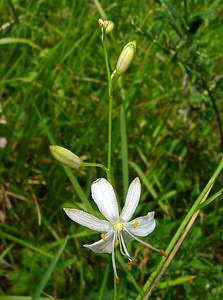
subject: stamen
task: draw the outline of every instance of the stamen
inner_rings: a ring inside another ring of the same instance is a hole
[[[125,228],[125,229],[130,236],[140,243],[153,250],[157,252],[161,253],[160,250],[147,243],[142,240],[138,238]]]
[[[107,240],[107,238],[105,234],[103,232],[101,235],[101,239],[105,241]]]
[[[114,235],[112,245],[112,263],[114,274],[116,278],[117,280],[118,278],[116,266],[115,259],[115,243],[117,235],[115,232]]]
[[[135,221],[132,225],[133,228],[137,228],[139,226],[140,222],[139,221]]]
[[[128,252],[127,248],[125,244],[124,239],[122,236],[122,234],[120,234],[121,239],[121,243],[123,247],[125,254],[130,261],[132,261],[132,259]]]
[[[120,238],[120,234],[118,231],[118,237],[119,241],[120,251],[123,256],[125,256],[125,254],[123,250],[122,244]]]

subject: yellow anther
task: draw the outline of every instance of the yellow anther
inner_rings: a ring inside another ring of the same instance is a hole
[[[118,247],[120,243],[119,240],[115,240],[115,248],[117,248]]]
[[[133,228],[137,228],[139,226],[139,222],[137,221],[135,221],[132,225]]]
[[[105,242],[107,240],[106,236],[103,232],[101,235],[101,240],[102,238]]]
[[[123,223],[119,222],[118,222],[114,224],[113,225],[114,230],[119,232],[123,230],[124,226]]]

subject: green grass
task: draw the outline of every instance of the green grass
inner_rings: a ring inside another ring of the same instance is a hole
[[[136,176],[140,177],[143,189],[137,215],[143,215],[152,210],[156,212],[157,228],[147,240],[155,246],[166,249],[180,225],[216,169],[222,156],[221,122],[223,109],[222,76],[223,52],[222,36],[223,24],[222,4],[220,0],[150,1],[67,1],[12,0],[0,2],[0,126],[0,137],[7,138],[7,145],[0,152],[0,300],[35,299],[86,299],[112,299],[114,291],[113,274],[110,255],[97,255],[81,246],[99,239],[99,234],[71,222],[64,214],[62,208],[64,204],[97,213],[90,195],[91,182],[100,177],[106,177],[106,173],[101,168],[85,168],[78,174],[54,162],[48,147],[53,143],[66,147],[86,161],[107,164],[107,124],[108,114],[107,75],[97,18],[107,16],[115,22],[115,29],[106,42],[112,71],[121,49],[128,42],[136,38],[137,50],[133,63],[121,82],[114,82],[113,97],[112,160],[112,174],[121,207],[129,182]],[[199,204],[201,212],[161,280],[153,292],[152,299],[223,299],[222,264],[223,257],[222,244],[223,240],[222,173],[215,182],[207,205]],[[147,286],[150,277],[160,263],[160,256],[147,251],[135,241],[128,247],[136,259],[130,267],[124,258],[118,255],[117,262],[120,281],[117,287],[117,299],[136,299]],[[64,238],[69,235],[66,247]]]

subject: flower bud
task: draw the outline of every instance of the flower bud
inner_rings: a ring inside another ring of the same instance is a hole
[[[53,157],[59,162],[72,168],[77,169],[81,166],[82,162],[82,161],[79,157],[69,150],[63,147],[55,145],[51,145],[50,147],[50,151]]]
[[[106,34],[110,33],[113,29],[114,28],[114,24],[111,20],[107,20],[99,19],[98,22],[100,26],[104,31]]]
[[[136,49],[136,41],[132,41],[128,43],[127,43],[123,49],[118,59],[116,66],[116,73],[119,75],[121,75],[127,70],[131,63],[133,59]]]

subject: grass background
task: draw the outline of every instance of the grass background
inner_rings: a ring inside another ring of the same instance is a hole
[[[218,164],[222,151],[216,112],[213,108],[213,98],[221,118],[223,107],[222,89],[223,85],[223,49],[222,38],[223,4],[221,0],[149,1],[58,1],[9,0],[0,2],[1,21],[0,30],[0,137],[7,139],[7,145],[0,150],[0,236],[1,240],[0,299],[25,299],[25,295],[38,300],[38,290],[47,299],[111,299],[113,295],[113,275],[110,255],[96,255],[81,246],[99,239],[99,235],[71,222],[64,214],[61,208],[65,202],[84,209],[83,199],[90,199],[90,186],[92,181],[106,174],[98,169],[86,169],[80,174],[75,174],[83,191],[77,190],[77,183],[73,177],[74,189],[63,168],[54,161],[49,152],[50,139],[66,147],[88,161],[107,162],[107,112],[108,106],[106,72],[97,20],[105,14],[115,22],[115,29],[107,44],[112,69],[122,48],[129,40],[137,39],[137,50],[133,64],[123,79],[124,100],[117,85],[114,91],[112,167],[120,202],[124,201],[124,187],[122,163],[128,158],[122,154],[120,107],[124,101],[128,142],[129,175],[132,180],[137,174],[143,183],[143,193],[136,214],[140,216],[152,210],[156,211],[157,228],[148,241],[155,246],[165,248],[184,216],[195,200]],[[203,210],[184,243],[153,295],[153,299],[223,299],[223,269],[222,230],[223,212],[221,201],[216,201]],[[151,253],[133,241],[129,248],[136,259],[132,265],[118,257],[118,271],[121,278],[118,288],[118,299],[134,299],[161,257],[155,253]],[[214,186],[214,192],[222,187],[222,175]],[[63,240],[69,234],[69,240]]]

